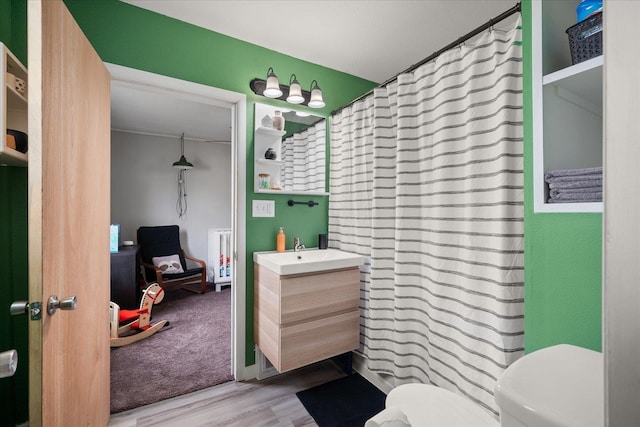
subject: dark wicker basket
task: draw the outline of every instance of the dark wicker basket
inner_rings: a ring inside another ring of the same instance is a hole
[[[599,12],[565,30],[568,35],[571,54],[572,64],[576,64],[601,55],[602,53],[602,35],[603,31],[602,16],[602,12]]]

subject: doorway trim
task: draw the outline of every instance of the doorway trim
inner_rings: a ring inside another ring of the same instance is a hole
[[[196,100],[203,103],[229,108],[232,116],[231,127],[232,220],[234,260],[232,278],[232,336],[231,357],[232,373],[236,381],[247,379],[252,375],[245,366],[246,318],[246,192],[246,95],[214,87],[109,63],[104,63],[110,73],[112,83],[156,91],[173,92],[183,98]]]

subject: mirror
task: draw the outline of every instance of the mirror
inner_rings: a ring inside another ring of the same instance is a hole
[[[254,160],[255,192],[311,194],[327,194],[325,186],[326,146],[326,119],[322,117],[299,111],[256,103],[255,108]],[[281,112],[285,122],[283,131],[274,129],[272,123],[276,110]]]

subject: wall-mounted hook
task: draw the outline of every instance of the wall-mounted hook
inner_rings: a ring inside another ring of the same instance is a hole
[[[288,206],[293,206],[296,204],[302,204],[307,205],[310,207],[312,207],[319,204],[318,202],[315,202],[311,200],[307,202],[297,202],[292,200],[288,200]]]

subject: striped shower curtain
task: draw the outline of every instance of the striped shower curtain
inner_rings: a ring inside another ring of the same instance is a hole
[[[331,120],[329,232],[331,246],[368,256],[370,260],[361,272],[361,351],[372,371],[390,375],[395,383],[420,382],[435,384],[466,396],[497,416],[493,392],[496,380],[506,367],[523,354],[523,296],[524,266],[522,92],[521,32],[519,19],[511,31],[489,30],[473,44],[456,48],[396,80],[336,114]]]
[[[284,161],[281,172],[282,187],[290,191],[312,191],[325,192],[325,161],[326,121],[322,120],[317,123],[283,140],[282,147],[282,160]]]

